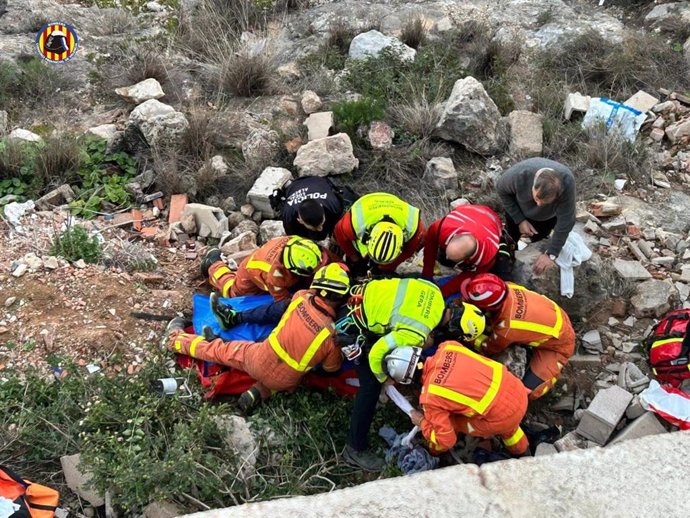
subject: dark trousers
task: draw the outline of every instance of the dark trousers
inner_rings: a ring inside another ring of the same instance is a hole
[[[358,451],[363,451],[367,449],[368,445],[368,435],[375,413],[378,400],[382,385],[378,381],[372,372],[369,365],[367,354],[361,354],[355,367],[359,378],[359,387],[354,401],[348,437],[348,444],[354,449]]]
[[[291,301],[290,299],[286,300],[280,301],[275,301],[268,304],[251,309],[245,310],[241,312],[241,321],[244,323],[267,324],[272,323],[278,323],[282,317]]]
[[[537,232],[535,235],[530,237],[532,242],[536,242],[548,238],[551,232],[554,228],[558,219],[554,217],[544,221],[537,221],[527,218],[526,220],[534,227]],[[521,233],[518,224],[514,222],[508,213],[505,214],[506,222],[505,229],[511,238],[517,243],[521,236]]]

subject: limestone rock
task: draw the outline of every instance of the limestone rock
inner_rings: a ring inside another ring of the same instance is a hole
[[[273,130],[258,129],[251,132],[242,144],[242,153],[246,163],[252,168],[259,169],[270,165],[281,151],[280,138],[277,132]]]
[[[84,472],[79,468],[80,460],[80,454],[73,454],[75,455],[64,456],[60,458],[63,474],[68,487],[82,498],[95,507],[101,506],[105,504],[105,498],[94,490],[87,488],[93,476],[90,472]]]
[[[527,349],[522,346],[511,346],[492,358],[496,361],[505,365],[508,370],[519,379],[523,378],[527,369]]]
[[[510,130],[510,152],[514,155],[522,157],[528,157],[541,156],[543,147],[543,127],[542,122],[543,118],[541,115],[525,110],[515,110],[508,115]]]
[[[359,166],[359,160],[354,157],[352,144],[349,137],[346,133],[340,133],[333,136],[315,140],[304,145],[298,150],[293,164],[299,171],[300,176],[312,175],[321,176],[344,174],[352,171]]]
[[[28,130],[17,128],[9,133],[8,139],[13,141],[30,142],[37,143],[43,141],[42,137]]]
[[[371,123],[368,133],[369,141],[373,149],[385,150],[391,148],[393,140],[395,134],[393,130],[389,125],[382,121],[375,121]]]
[[[678,26],[678,23],[684,23],[690,26],[690,3],[686,1],[678,2],[667,2],[656,6],[645,16],[644,20],[645,24],[656,29],[672,29]]]
[[[430,183],[439,190],[454,189],[458,189],[458,174],[451,159],[444,157],[434,157],[427,162],[422,180]]]
[[[229,168],[222,155],[213,156],[210,162],[210,166],[214,173],[218,176],[223,176],[227,174],[229,170]]]
[[[325,112],[311,113],[304,123],[308,130],[308,140],[311,141],[323,138],[328,137],[330,133],[330,129],[334,126],[333,112],[329,111]]]
[[[290,62],[277,67],[276,71],[279,77],[286,80],[295,80],[300,78],[302,74],[296,62]]]
[[[321,109],[323,103],[319,97],[316,93],[310,90],[306,90],[302,95],[301,104],[302,108],[306,114],[311,114],[317,112]]]
[[[261,223],[259,228],[259,232],[260,242],[264,244],[274,238],[284,236],[285,232],[284,226],[282,221],[276,220],[266,220]]]
[[[121,97],[126,101],[137,105],[149,100],[155,100],[159,99],[165,95],[159,82],[153,78],[149,78],[134,85],[115,89],[115,93]]]
[[[389,49],[398,54],[402,61],[413,61],[416,55],[416,51],[410,47],[402,43],[399,39],[387,36],[376,30],[372,30],[365,33],[359,34],[352,39],[349,49],[349,58],[356,60],[365,59],[371,57],[377,57],[385,49]]]
[[[501,118],[500,112],[479,81],[472,77],[468,76],[456,82],[448,100],[446,101],[444,110],[435,130],[435,135],[443,139],[455,142],[464,146],[469,150],[486,156],[499,150],[501,140],[499,122]]]
[[[244,219],[236,225],[230,233],[230,238],[233,239],[239,236],[245,232],[251,232],[258,236],[259,230],[259,226],[255,222],[250,219]]]
[[[184,114],[178,112],[172,107],[154,99],[142,103],[135,108],[130,115],[129,120],[129,124],[139,129],[150,146],[155,146],[162,143],[170,144],[178,140],[187,131],[189,124]]]
[[[184,511],[175,504],[171,502],[163,501],[165,502],[153,502],[146,506],[143,511],[144,515],[144,518],[173,518],[184,515]]]
[[[646,317],[660,317],[671,308],[671,302],[678,298],[677,291],[670,280],[664,280],[651,279],[639,284],[636,288],[636,293],[631,299],[634,315],[639,318]]]
[[[223,253],[227,255],[233,254],[242,251],[257,249],[256,235],[254,232],[248,231],[242,233],[236,237],[230,239],[226,241],[221,240],[220,248]],[[230,237],[231,233],[229,231],[225,236]]]
[[[220,431],[224,434],[223,438],[226,445],[236,453],[238,457],[238,464],[241,466],[240,473],[241,478],[247,478],[251,476],[255,473],[255,468],[259,451],[259,445],[253,433],[245,419],[243,417],[231,415],[216,418],[216,423]]]
[[[97,126],[87,129],[86,133],[105,140],[110,144],[116,138],[117,132],[117,126],[114,124],[105,124]]]

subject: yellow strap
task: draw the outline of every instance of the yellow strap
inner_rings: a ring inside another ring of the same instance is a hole
[[[563,320],[562,315],[562,311],[556,304],[552,302],[556,313],[556,321],[554,326],[550,326],[533,322],[517,320],[509,320],[509,325],[507,326],[511,329],[530,331],[557,338],[559,337],[561,331]],[[538,346],[539,342],[532,342],[528,345],[534,346]]]
[[[519,426],[517,430],[512,436],[506,439],[503,439],[505,446],[509,447],[513,446],[519,442],[525,435],[523,431]]]
[[[181,351],[181,342],[179,339],[174,341],[174,347],[177,352]]]
[[[652,349],[669,343],[680,342],[684,341],[682,337],[678,337],[674,338],[671,338],[660,340],[654,342],[651,347]]]
[[[235,279],[232,279],[223,285],[222,291],[221,293],[223,297],[229,297],[230,293],[235,281]]]
[[[196,348],[199,343],[204,340],[204,336],[198,336],[191,342],[189,352],[189,356],[194,357],[195,357]]]
[[[331,330],[327,327],[321,330],[312,341],[306,351],[302,358],[298,361],[292,358],[282,346],[277,338],[280,331],[284,326],[290,315],[303,300],[303,297],[299,297],[292,301],[278,325],[270,335],[268,339],[271,346],[274,351],[285,363],[298,372],[304,372],[308,370],[310,362],[319,349],[322,344],[331,334]]]
[[[219,268],[213,273],[211,277],[214,282],[216,282],[223,276],[233,272],[227,267],[224,266]]]
[[[494,399],[500,387],[502,380],[502,373],[503,365],[483,357],[473,352],[466,348],[458,346],[449,345],[444,348],[473,358],[491,368],[493,372],[491,384],[484,396],[478,401],[460,393],[439,385],[429,384],[429,393],[442,397],[468,407],[478,414],[483,414]]]

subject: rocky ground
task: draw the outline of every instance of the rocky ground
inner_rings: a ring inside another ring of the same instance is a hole
[[[5,60],[17,60],[31,51],[36,23],[45,18],[64,19],[78,28],[83,46],[68,69],[75,79],[73,100],[42,105],[44,112],[13,107],[0,114],[0,134],[16,142],[38,142],[67,130],[53,121],[67,118],[71,130],[105,138],[111,151],[124,150],[139,160],[138,174],[124,188],[135,202],[125,208],[107,207],[94,219],[71,218],[66,206],[76,195],[69,185],[51,189],[27,208],[13,195],[2,197],[5,217],[0,223],[0,382],[19,376],[31,365],[46,379],[94,373],[135,375],[151,361],[160,361],[157,348],[164,322],[150,319],[191,312],[191,293],[207,290],[197,270],[207,245],[219,243],[227,257],[238,261],[272,237],[283,234],[282,224],[274,220],[267,195],[293,176],[309,174],[338,176],[356,187],[370,189],[376,159],[395,163],[402,130],[389,120],[363,125],[352,136],[341,130],[332,110],[335,102],[358,97],[337,87],[345,71],[324,71],[318,82],[299,69],[344,16],[358,28],[374,24],[382,34],[357,35],[348,50],[351,61],[391,46],[413,61],[416,51],[397,40],[408,16],[419,15],[428,33],[439,38],[470,20],[486,20],[496,29],[492,42],[520,41],[525,49],[550,48],[591,29],[607,42],[621,42],[628,34],[642,30],[664,35],[682,19],[690,23],[689,2],[645,3],[605,2],[603,8],[590,1],[412,2],[314,2],[266,25],[261,33],[243,32],[239,54],[260,55],[269,47],[274,50],[279,90],[259,97],[232,97],[221,102],[204,95],[204,72],[215,66],[179,49],[172,29],[193,11],[198,2],[184,0],[179,6],[153,1],[123,10],[117,5],[86,6],[49,1],[0,1],[0,50]],[[648,385],[650,375],[642,340],[655,321],[671,308],[690,307],[690,91],[673,89],[662,76],[641,95],[626,101],[644,112],[635,144],[615,147],[604,134],[591,140],[589,150],[594,156],[573,165],[580,189],[576,230],[594,254],[576,270],[574,297],[561,296],[557,269],[536,278],[529,267],[540,251],[535,244],[518,253],[517,275],[522,283],[555,299],[570,315],[578,334],[578,348],[553,394],[531,406],[528,422],[536,428],[560,425],[565,437],[555,444],[558,451],[606,444],[587,429],[587,420],[606,393],[618,416],[609,433],[637,423],[642,412],[637,395]],[[426,156],[416,177],[376,176],[376,188],[393,189],[425,206],[427,223],[450,207],[490,195],[493,180],[520,157],[550,154],[554,147],[540,101],[524,84],[511,92],[511,113],[503,113],[482,82],[470,77],[458,81],[450,94],[438,102],[429,133],[441,147],[439,155]],[[115,45],[132,38],[153,44],[166,41],[165,66],[175,62],[175,72],[133,84],[123,77],[107,83],[114,61],[121,60],[132,68],[142,65],[117,54]],[[78,224],[103,243],[104,258],[97,264],[66,260],[50,253],[56,235]],[[576,128],[591,101],[570,89],[558,94],[558,118],[566,130]],[[161,180],[174,169],[172,159],[192,132],[195,146],[212,146],[179,176],[177,188]],[[646,153],[634,175],[608,163],[623,153],[634,164],[642,147]],[[503,359],[516,374],[524,373],[525,353],[518,348]],[[690,63],[690,38],[675,51]],[[574,108],[570,123],[561,121],[561,106]],[[209,113],[197,136],[199,106]],[[580,436],[573,432],[584,418]],[[413,260],[405,268],[419,270]],[[246,443],[237,450],[247,455]]]

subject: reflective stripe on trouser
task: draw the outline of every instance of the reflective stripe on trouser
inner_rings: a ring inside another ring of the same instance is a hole
[[[234,284],[236,275],[235,272],[231,271],[223,261],[219,261],[212,264],[209,269],[209,283],[220,293],[222,297],[229,297],[234,296],[231,292]]]
[[[230,341],[226,342],[219,338],[211,341],[207,341],[201,336],[175,331],[169,337],[166,345],[169,350],[176,353],[190,356],[194,358],[219,364],[242,370],[246,372],[245,364],[247,349],[256,343],[249,341]]]
[[[545,350],[538,348],[533,349],[533,353],[529,368],[543,383],[532,389],[529,395],[529,399],[534,400],[539,398],[546,394],[555,384],[560,376],[562,370],[568,362],[569,355],[559,351]]]

